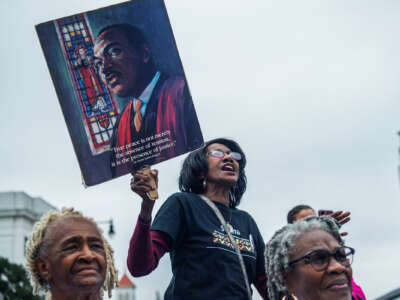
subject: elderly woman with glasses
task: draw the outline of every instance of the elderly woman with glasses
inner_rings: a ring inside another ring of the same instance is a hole
[[[291,209],[288,213],[287,218],[288,223],[292,224],[308,216],[315,216],[316,214],[313,208],[307,205],[297,205]],[[332,217],[336,220],[339,225],[342,225],[346,223],[350,220],[349,212],[336,211],[336,212],[325,210],[319,210],[318,215],[323,215],[326,211]],[[365,294],[361,287],[355,282],[353,276],[352,285],[352,298],[359,300],[365,300],[366,298]],[[348,234],[345,232],[341,232],[342,237]]]
[[[160,258],[168,251],[170,255],[172,268],[172,279],[165,293],[164,299],[202,299],[250,299],[252,293],[250,285],[254,284],[262,296],[267,300],[264,261],[264,246],[262,237],[254,220],[248,213],[237,208],[246,189],[246,177],[245,172],[246,158],[244,153],[237,143],[228,139],[220,138],[209,141],[202,148],[190,153],[183,163],[179,178],[179,188],[181,192],[173,194],[162,205],[151,225],[152,213],[154,203],[151,199],[151,192],[157,188],[157,172],[152,170],[149,174],[143,171],[136,171],[131,183],[131,189],[142,197],[142,204],[139,216],[130,244],[127,263],[132,276],[142,276],[151,272],[156,268]],[[156,181],[151,182],[152,176]]]
[[[332,217],[326,216],[310,216],[293,224],[289,224],[278,230],[267,244],[265,252],[266,268],[268,276],[268,293],[270,300],[352,300],[352,272],[351,263],[355,252],[353,248],[345,246],[339,231],[338,225]]]

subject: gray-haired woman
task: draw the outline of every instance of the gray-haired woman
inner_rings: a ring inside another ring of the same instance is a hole
[[[352,271],[351,266],[354,249],[350,247],[345,246],[340,234],[339,229],[334,219],[328,216],[312,216],[292,224],[289,224],[278,230],[267,244],[265,249],[266,271],[268,275],[268,292],[270,300],[297,300],[352,300]]]

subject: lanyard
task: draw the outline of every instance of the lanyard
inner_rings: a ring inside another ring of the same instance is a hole
[[[215,205],[211,200],[203,195],[199,195],[210,207],[214,212],[221,223],[223,225],[224,229],[228,236],[231,243],[234,248],[239,260],[244,278],[245,283],[248,296],[248,299],[251,300],[252,298],[247,273],[245,267],[244,261],[239,248],[232,235],[228,227],[226,222],[218,208]]]

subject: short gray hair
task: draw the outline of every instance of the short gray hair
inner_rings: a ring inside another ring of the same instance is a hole
[[[305,233],[317,229],[323,230],[329,233],[338,241],[340,245],[345,244],[339,233],[339,227],[335,220],[329,216],[310,216],[293,224],[288,224],[276,231],[270,241],[266,244],[265,255],[267,278],[268,295],[270,300],[279,300],[281,296],[288,294],[288,291],[285,285],[282,272],[289,270],[290,255],[292,252],[298,238]]]

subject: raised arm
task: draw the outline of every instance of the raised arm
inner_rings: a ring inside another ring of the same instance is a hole
[[[171,238],[165,233],[158,231],[154,231],[150,229],[150,221],[148,222],[142,221],[139,215],[134,232],[131,238],[128,252],[127,263],[128,268],[133,277],[137,277],[146,275],[152,272],[158,265],[158,263],[161,258],[171,247]]]
[[[156,191],[158,183],[158,172],[152,169],[148,175],[142,169],[133,174],[131,181],[131,189],[142,198],[141,208],[134,232],[131,238],[129,248],[127,260],[127,265],[130,272],[135,277],[147,275],[156,268],[161,257],[170,249],[171,239],[167,234],[157,231],[152,231],[150,228],[153,208],[154,206],[155,200],[150,199],[149,194],[152,191]],[[150,176],[152,177],[153,181],[151,180]]]

